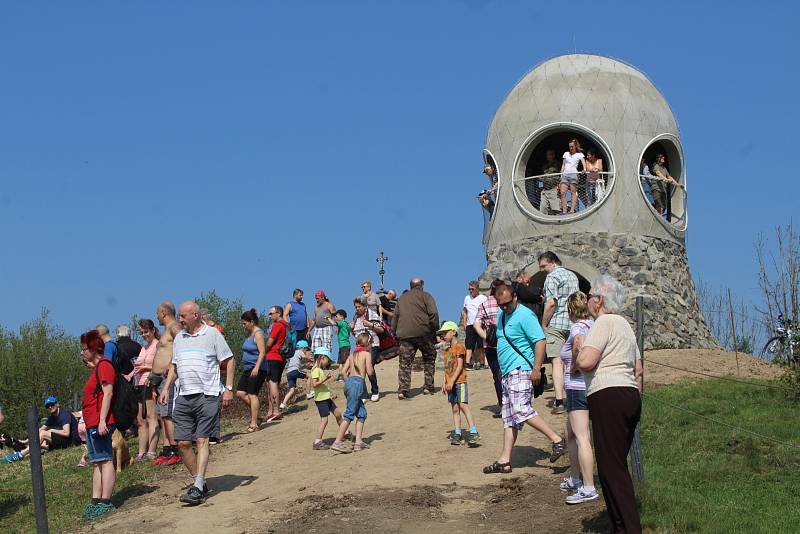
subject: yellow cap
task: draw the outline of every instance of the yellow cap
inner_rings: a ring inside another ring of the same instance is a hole
[[[437,333],[441,333],[452,330],[452,331],[456,331],[458,330],[458,326],[455,322],[451,321],[445,321],[437,332]]]

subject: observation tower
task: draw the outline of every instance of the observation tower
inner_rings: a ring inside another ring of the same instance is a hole
[[[710,333],[698,305],[695,286],[689,271],[685,242],[688,225],[687,175],[677,122],[665,98],[640,70],[613,59],[597,55],[571,54],[549,59],[528,72],[513,88],[497,110],[489,128],[483,155],[485,163],[494,167],[497,179],[492,209],[485,210],[486,222],[483,241],[486,248],[487,268],[480,278],[484,288],[495,278],[514,279],[521,270],[538,273],[537,255],[549,249],[556,253],[566,267],[578,275],[583,289],[602,272],[612,275],[626,287],[625,316],[633,318],[635,296],[645,297],[646,347],[714,347],[719,345]],[[594,163],[584,159],[562,186],[561,159],[574,139],[581,153],[595,152]],[[534,275],[533,283],[543,284],[544,272]],[[553,173],[552,157],[547,151],[554,151],[557,168]]]

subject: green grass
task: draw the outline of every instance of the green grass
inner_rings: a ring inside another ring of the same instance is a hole
[[[74,447],[69,449],[43,453],[42,458],[45,483],[49,526],[51,532],[73,531],[88,524],[80,515],[91,497],[91,467],[77,468],[84,447]],[[0,463],[0,530],[3,534],[35,532],[36,528],[32,491],[30,461],[26,459],[13,464]],[[112,501],[118,507],[124,504],[129,498],[157,490],[159,478],[174,472],[186,473],[181,463],[173,467],[160,468],[143,462],[132,464],[117,475]],[[241,422],[223,418],[221,431],[224,435],[242,426]],[[128,441],[131,456],[135,456],[138,451],[138,442],[135,438]]]
[[[642,420],[642,437],[645,460],[645,486],[642,495],[642,527],[661,532],[800,532],[800,449],[776,444],[677,410],[657,402],[661,400],[787,442],[800,443],[799,404],[786,399],[782,391],[715,380],[685,383],[648,391],[645,396]]]

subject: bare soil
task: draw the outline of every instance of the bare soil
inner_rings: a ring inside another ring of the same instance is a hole
[[[570,507],[557,487],[569,468],[566,457],[551,465],[547,458],[549,446],[544,437],[529,428],[521,433],[512,460],[513,474],[484,475],[481,468],[495,460],[501,446],[502,426],[490,410],[495,401],[490,371],[469,371],[470,403],[482,438],[480,447],[451,446],[447,437],[451,423],[449,406],[442,394],[423,396],[419,388],[412,390],[413,399],[401,402],[396,398],[397,360],[380,364],[377,374],[384,393],[379,403],[369,403],[365,437],[371,449],[346,455],[310,449],[319,418],[313,402],[299,401],[284,419],[252,434],[235,432],[213,448],[207,481],[213,492],[204,505],[188,508],[177,501],[190,479],[183,466],[164,468],[157,487],[149,486],[127,496],[118,512],[84,530],[124,532],[172,532],[291,533],[326,532],[358,533],[427,533],[455,529],[464,532],[501,533],[543,531],[556,533],[605,531],[602,500]],[[716,375],[737,375],[735,354],[709,350],[662,350],[646,353],[646,383],[650,385],[664,385],[684,379],[703,379],[695,375],[662,366],[655,362]],[[773,378],[779,371],[770,364],[739,354],[741,379]],[[544,405],[553,392],[548,392],[533,403],[545,419],[559,432],[563,432],[566,415],[551,415]],[[345,405],[341,383],[333,383],[339,406]],[[326,442],[332,443],[336,427],[332,417],[326,433]],[[244,429],[247,423],[237,415],[237,428]],[[422,373],[414,373],[414,384],[421,385]],[[443,374],[437,372],[437,388]]]

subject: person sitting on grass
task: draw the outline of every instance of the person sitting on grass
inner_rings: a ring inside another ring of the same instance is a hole
[[[347,402],[344,419],[340,424],[336,440],[331,447],[332,450],[342,453],[349,453],[355,451],[360,451],[370,447],[363,440],[364,425],[367,415],[364,399],[366,392],[366,377],[374,373],[370,348],[372,343],[372,336],[365,332],[356,337],[356,350],[346,362],[342,372],[346,377],[344,388]],[[355,443],[352,450],[343,442],[349,432],[349,425],[356,419]]]
[[[332,412],[338,424],[342,424],[342,416],[340,411],[332,399],[332,395],[329,386],[325,383],[332,379],[332,373],[326,370],[330,367],[330,351],[324,346],[320,345],[315,348],[314,353],[317,357],[314,366],[311,371],[310,377],[315,393],[315,401],[320,417],[320,422],[317,434],[312,446],[313,450],[324,450],[329,448],[322,440],[328,421],[329,416]]]
[[[451,445],[460,445],[464,440],[461,427],[461,412],[463,412],[469,426],[466,438],[467,445],[473,447],[478,445],[479,436],[472,413],[468,404],[468,395],[466,365],[466,348],[458,341],[457,336],[458,325],[451,321],[445,321],[437,333],[438,337],[443,340],[446,347],[443,354],[445,374],[443,392],[451,405],[452,412],[453,428],[451,435]]]
[[[281,410],[286,410],[293,399],[296,390],[296,386],[298,379],[308,379],[307,375],[303,370],[303,364],[313,360],[308,343],[304,338],[296,343],[296,348],[293,355],[288,361],[286,367],[286,376],[289,389],[283,400],[279,406]]]
[[[54,450],[72,447],[81,443],[78,433],[78,423],[72,413],[61,409],[56,397],[51,395],[46,398],[45,407],[49,414],[44,424],[39,428],[39,446],[47,450]],[[24,449],[7,456],[3,459],[8,462],[19,461],[30,454],[30,445],[29,440],[18,440],[22,444],[29,445]]]

